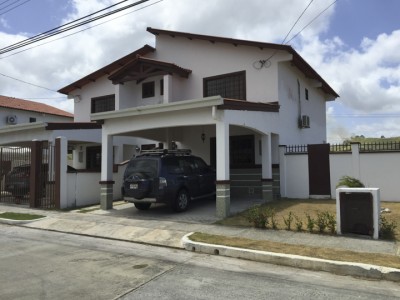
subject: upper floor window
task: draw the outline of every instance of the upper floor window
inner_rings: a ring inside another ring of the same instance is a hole
[[[243,71],[238,72],[226,74],[205,78],[203,80],[203,93],[204,97],[220,95],[221,97],[233,99],[246,100],[246,73],[247,72]]]
[[[142,98],[147,98],[154,97],[155,95],[155,82],[153,81],[149,82],[146,82],[142,84]]]
[[[164,81],[162,78],[160,81],[160,95],[164,95]]]
[[[106,95],[108,96],[104,96],[93,98],[91,100],[91,113],[97,113],[102,112],[111,111],[115,110],[115,95]]]
[[[29,120],[30,123],[32,123],[36,122],[36,118],[34,117],[30,117]]]
[[[307,88],[305,88],[305,99],[308,100],[309,100],[309,93]]]

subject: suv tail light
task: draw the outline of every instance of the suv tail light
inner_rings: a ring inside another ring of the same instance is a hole
[[[162,177],[159,177],[159,188],[160,190],[166,187],[167,187],[167,182],[166,178]]]

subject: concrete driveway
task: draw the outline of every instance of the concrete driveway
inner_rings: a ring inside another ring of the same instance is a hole
[[[215,199],[204,199],[191,202],[188,210],[180,213],[173,212],[169,206],[162,204],[153,204],[149,210],[145,211],[137,210],[133,204],[122,201],[114,202],[113,210],[103,211],[99,210],[94,213],[99,214],[107,213],[110,216],[147,220],[156,220],[180,222],[211,224],[220,219],[216,215],[216,206]],[[255,205],[263,203],[263,199],[231,199],[231,214],[235,214]]]

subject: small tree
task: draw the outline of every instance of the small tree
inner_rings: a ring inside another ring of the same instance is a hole
[[[351,177],[346,175],[341,177],[336,187],[344,186],[352,188],[365,187],[365,185],[359,180],[353,177]]]

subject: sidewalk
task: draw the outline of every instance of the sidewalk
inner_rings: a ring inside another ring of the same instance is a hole
[[[400,270],[391,268],[354,263],[346,263],[313,258],[244,249],[239,249],[218,245],[208,245],[191,241],[188,235],[193,232],[197,232],[234,237],[241,237],[256,240],[262,240],[308,246],[315,246],[333,249],[349,250],[362,253],[362,252],[400,255],[399,247],[395,242],[340,236],[332,236],[293,232],[278,230],[261,230],[253,228],[238,228],[195,222],[169,220],[170,216],[163,218],[154,218],[134,217],[121,214],[123,210],[130,209],[131,204],[121,203],[111,210],[105,211],[94,208],[82,214],[79,210],[67,212],[37,210],[18,206],[0,204],[0,212],[9,212],[26,213],[46,215],[46,218],[26,223],[21,222],[18,226],[106,238],[175,248],[229,256],[315,270],[322,270],[340,274],[396,281],[400,281]]]

